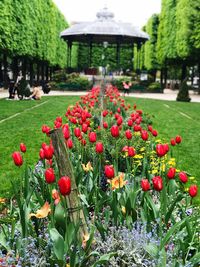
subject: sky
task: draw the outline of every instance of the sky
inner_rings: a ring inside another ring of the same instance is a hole
[[[78,0],[52,0],[58,7],[65,17],[68,23],[84,21],[92,21],[96,19],[96,13],[101,9],[106,6],[110,11],[114,12],[116,21],[129,22],[135,26],[140,28],[145,25],[147,21],[151,16],[152,14],[156,13],[160,13],[161,7],[161,0]]]

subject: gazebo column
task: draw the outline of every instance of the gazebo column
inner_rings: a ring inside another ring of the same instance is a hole
[[[131,69],[133,72],[134,68],[134,43],[132,43],[131,46],[132,51],[131,54]]]

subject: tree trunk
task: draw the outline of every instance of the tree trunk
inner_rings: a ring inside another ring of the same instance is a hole
[[[165,67],[164,72],[164,87],[167,88],[167,67]]]
[[[199,77],[198,82],[198,94],[200,94],[200,62],[198,65],[198,79]]]
[[[37,82],[39,82],[40,78],[40,62],[38,60],[37,65]]]
[[[6,90],[7,89],[9,84],[9,80],[8,73],[7,74],[8,70],[8,67],[7,56],[6,52],[4,52],[3,57],[3,86]]]
[[[27,63],[27,59],[25,56],[22,61],[22,75],[26,80]]]
[[[41,67],[41,76],[43,82],[44,80],[44,62],[42,62]]]
[[[163,91],[164,86],[163,85],[163,69],[161,67],[160,74],[160,82],[161,88]]]
[[[46,65],[46,81],[50,80],[49,79],[49,71],[48,62]]]
[[[33,75],[34,77],[33,70],[33,62],[34,61],[30,60],[30,86],[33,86]]]
[[[191,80],[191,84],[193,87],[194,81],[194,66],[192,67]]]
[[[16,81],[19,73],[18,62],[18,58],[16,57],[13,58],[13,64],[12,62],[13,67],[12,72],[13,70],[13,79],[15,83]]]
[[[61,129],[55,129],[50,132],[50,137],[51,137],[54,149],[54,152],[56,160],[58,166],[59,172],[60,177],[65,176],[66,176],[70,177],[71,181],[71,192],[69,196],[66,196],[67,206],[70,218],[71,221],[76,225],[80,222],[79,235],[82,241],[84,237],[84,236],[88,235],[88,232],[85,218],[81,204],[77,187],[72,165],[70,160],[69,157],[68,151],[66,147],[65,142],[62,131]]]
[[[182,83],[183,81],[183,79],[184,81],[187,76],[187,67],[185,63],[183,63],[182,68],[181,81]]]

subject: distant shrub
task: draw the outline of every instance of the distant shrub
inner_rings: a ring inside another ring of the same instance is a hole
[[[156,82],[151,83],[147,88],[147,91],[152,92],[161,92],[161,87],[160,83]]]

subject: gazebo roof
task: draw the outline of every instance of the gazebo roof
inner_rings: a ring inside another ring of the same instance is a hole
[[[114,14],[105,7],[105,8],[100,11],[96,13],[97,19],[92,22],[81,22],[74,24],[70,27],[63,31],[60,36],[64,39],[74,42],[87,42],[91,41],[95,43],[101,43],[106,41],[109,43],[115,43],[118,41],[121,43],[142,43],[149,39],[148,34],[134,27],[129,23],[118,22],[114,20]]]

